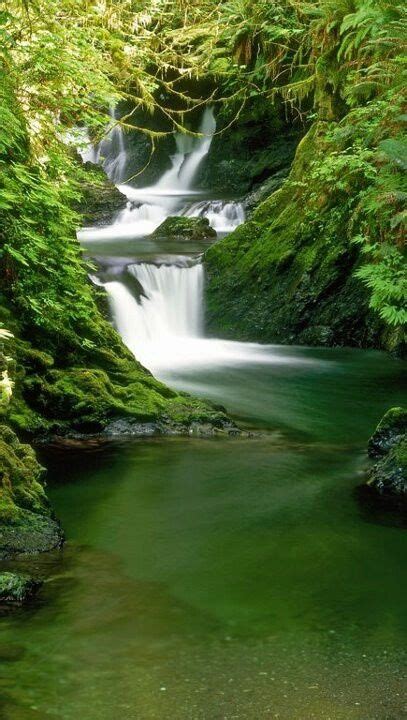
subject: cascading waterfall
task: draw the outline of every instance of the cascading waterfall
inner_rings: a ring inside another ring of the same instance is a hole
[[[125,343],[138,359],[148,367],[154,367],[169,354],[173,355],[178,346],[202,335],[203,329],[202,309],[203,305],[203,268],[202,264],[187,265],[188,258],[184,258],[184,266],[174,265],[134,264],[127,268],[140,284],[143,289],[143,295],[137,300],[128,288],[121,282],[113,281],[105,284],[114,321],[117,328]]]
[[[245,221],[245,213],[242,203],[233,201],[227,202],[219,201],[205,201],[193,204],[192,207],[185,211],[185,215],[189,217],[204,217],[208,219],[210,224],[218,233],[223,234],[229,233]]]
[[[203,332],[203,306],[204,268],[195,257],[166,256],[165,263],[160,255],[151,263],[142,262],[126,263],[123,277],[116,269],[112,279],[105,281],[100,277],[98,281],[107,290],[113,320],[125,343],[138,359],[158,376],[176,385],[178,379],[173,375],[181,368],[184,375],[198,366],[215,367],[227,364],[231,366],[243,363],[267,363],[276,361],[266,348],[255,344],[241,343],[205,338]],[[85,229],[78,234],[82,241],[105,240],[111,243],[118,239],[128,238],[135,241],[131,255],[137,256],[137,238],[147,238],[167,216],[177,214],[192,217],[206,217],[219,234],[230,232],[245,220],[242,204],[234,201],[208,200],[190,203],[189,195],[194,194],[193,185],[200,164],[209,150],[216,125],[212,109],[206,109],[199,129],[202,136],[198,138],[181,135],[176,136],[177,151],[172,158],[172,166],[154,186],[139,189],[126,185],[117,185],[128,198],[128,206],[109,227]],[[119,135],[113,130],[113,140],[117,147],[116,161],[109,164],[109,172],[119,177],[123,170],[123,145]],[[129,274],[133,276],[134,284],[129,283]],[[168,245],[163,252],[172,252]]]
[[[110,180],[115,183],[123,182],[126,178],[125,177],[127,161],[127,156],[125,144],[124,132],[121,126],[117,123],[116,110],[112,107],[109,112],[112,126],[106,141],[102,141],[98,149],[99,157],[105,157],[103,167]]]

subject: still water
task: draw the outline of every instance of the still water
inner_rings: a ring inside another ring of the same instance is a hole
[[[377,352],[267,348],[265,361],[227,366],[179,367],[166,381],[223,403],[241,425],[255,429],[253,439],[148,439],[101,447],[50,449],[46,457],[50,470],[49,495],[67,533],[64,552],[35,560],[41,570],[45,564],[50,577],[31,609],[7,615],[0,620],[1,720],[39,720],[46,717],[68,720],[309,720],[400,720],[406,716],[407,536],[395,517],[379,514],[362,504],[355,493],[366,464],[365,443],[384,410],[407,399],[400,390],[403,364]]]

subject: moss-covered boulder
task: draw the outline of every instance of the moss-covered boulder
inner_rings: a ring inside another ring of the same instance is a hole
[[[216,239],[217,235],[216,231],[211,227],[207,218],[199,217],[173,216],[175,217],[168,217],[154,232],[152,237],[172,241],[207,241]]]
[[[37,593],[43,583],[28,576],[9,572],[4,572],[0,574],[0,605],[21,605],[25,603],[33,597]]]
[[[407,411],[403,408],[397,407],[389,410],[380,422],[368,445],[369,456],[379,459],[377,463],[372,467],[368,474],[367,486],[380,495],[399,498],[405,507],[407,502]]]
[[[400,496],[407,504],[407,437],[405,436],[396,443],[392,448],[379,462],[374,465],[369,474],[368,485],[382,495],[387,495]]]
[[[44,470],[38,462],[32,447],[21,443],[13,431],[5,425],[0,425],[0,558],[26,553],[30,554],[50,550],[61,545],[63,537],[59,525],[53,517],[44,489]]]
[[[383,457],[405,437],[407,433],[407,409],[400,407],[396,407],[390,409],[381,420],[369,441],[368,446],[368,452],[370,457],[375,458]]]

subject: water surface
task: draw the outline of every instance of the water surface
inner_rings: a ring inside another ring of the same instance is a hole
[[[269,348],[269,362],[226,367],[179,368],[168,380],[224,402],[240,422],[263,431],[253,439],[205,440],[175,438],[139,440],[114,446],[49,451],[50,497],[69,538],[64,553],[37,559],[38,565],[47,564],[51,576],[31,610],[3,617],[0,627],[2,718],[13,720],[50,717],[66,720],[201,720],[283,718],[287,720],[399,720],[406,716],[405,675],[407,620],[405,609],[407,536],[390,515],[381,522],[360,504],[354,493],[365,464],[365,441],[385,408],[406,398],[400,391],[402,363],[376,352]]]

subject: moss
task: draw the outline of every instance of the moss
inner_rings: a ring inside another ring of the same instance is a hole
[[[44,470],[38,462],[32,448],[28,445],[20,443],[14,432],[8,426],[0,425],[0,557],[5,557],[19,553],[31,553],[56,547],[61,543],[62,537],[58,524],[53,518],[44,490]]]
[[[83,178],[81,200],[75,206],[82,217],[84,225],[95,225],[110,222],[115,213],[124,208],[127,203],[127,199],[117,188],[113,183],[108,180],[102,168],[87,162],[81,167],[81,171]]]
[[[213,240],[217,235],[215,230],[211,227],[208,218],[179,216],[169,217],[154,231],[153,236],[161,239],[172,240],[202,241],[209,240]]]
[[[398,439],[389,451],[372,469],[369,474],[368,486],[382,495],[390,494],[388,495],[400,496],[403,500],[407,502],[407,436],[405,435]]]
[[[207,274],[207,322],[210,333],[250,340],[306,344],[368,346],[383,347],[389,342],[383,324],[369,311],[369,293],[353,275],[360,261],[359,249],[350,242],[348,233],[349,209],[348,195],[340,194],[328,181],[309,180],[313,168],[337,147],[330,140],[326,122],[317,122],[299,144],[289,178],[283,186],[257,207],[249,220],[229,236],[209,248],[205,255]]]
[[[38,590],[42,583],[35,580],[28,576],[9,572],[0,573],[0,604],[15,604],[20,605],[28,601]]]
[[[370,439],[368,445],[368,451],[370,456],[374,458],[386,455],[399,441],[407,432],[407,409],[400,407],[390,408],[379,423],[374,433]]]

